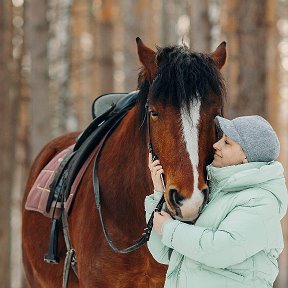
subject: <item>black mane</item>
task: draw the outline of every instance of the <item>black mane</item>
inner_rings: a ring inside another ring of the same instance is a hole
[[[214,95],[212,96],[218,98],[222,104],[226,94],[224,82],[220,72],[219,71],[211,58],[207,54],[191,52],[187,46],[181,46],[157,47],[156,60],[159,67],[155,78],[151,85],[149,83],[147,79],[142,80],[138,87],[140,91],[139,100],[141,102],[145,102],[150,88],[149,101],[154,102],[159,102],[165,105],[172,105],[178,108],[184,108],[189,109],[193,99],[209,104],[211,96],[211,91]],[[143,78],[140,71],[139,79]]]

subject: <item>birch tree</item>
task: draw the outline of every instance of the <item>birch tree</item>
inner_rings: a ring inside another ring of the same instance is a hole
[[[5,1],[0,1],[0,9],[1,13],[0,22],[0,75],[0,111],[1,119],[0,124],[1,136],[0,147],[1,151],[0,156],[0,182],[1,186],[0,199],[0,271],[1,286],[5,287],[10,287],[10,275],[9,271],[10,265],[10,240],[11,236],[10,229],[10,215],[11,193],[13,175],[15,143],[14,141],[15,131],[15,127],[13,111],[16,99],[13,99],[13,95],[10,90],[11,78],[10,79],[12,56],[12,49],[11,45],[12,41],[12,11],[11,2]]]
[[[71,102],[69,88],[70,56],[71,38],[70,27],[71,9],[73,0],[49,0],[49,11],[48,15],[49,19],[48,55],[49,79],[49,97],[51,100],[50,106],[53,111],[52,128],[54,136],[62,134],[68,130],[69,120],[70,120]],[[71,130],[73,130],[73,126]]]
[[[31,153],[33,159],[47,141],[51,139],[50,128],[50,117],[51,115],[49,107],[49,83],[48,78],[47,45],[48,35],[47,6],[47,0],[27,0],[25,3],[25,28],[26,42],[28,53],[31,63],[31,68],[29,81],[31,105],[30,121]]]

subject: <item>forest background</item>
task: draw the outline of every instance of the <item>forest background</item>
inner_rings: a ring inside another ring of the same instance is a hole
[[[223,41],[227,42],[228,59],[223,71],[228,93],[228,98],[225,107],[225,116],[231,118],[243,115],[259,114],[268,119],[279,135],[281,146],[281,153],[279,159],[283,164],[288,178],[288,112],[288,0],[282,0],[89,0],[0,0],[0,129],[1,133],[0,152],[0,287],[25,287],[21,258],[21,199],[31,163],[43,145],[53,138],[69,131],[82,130],[91,122],[91,104],[96,97],[104,93],[132,91],[136,89],[137,77],[140,65],[137,57],[135,37],[140,36],[147,46],[151,47],[185,43],[194,51],[211,52]],[[286,215],[282,222],[286,247],[279,260],[280,272],[274,287],[279,288],[288,288],[288,220]]]

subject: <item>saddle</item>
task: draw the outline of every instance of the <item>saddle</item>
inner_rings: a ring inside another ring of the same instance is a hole
[[[41,212],[45,217],[59,219],[61,214],[61,205],[63,205],[67,213],[70,213],[73,200],[77,192],[78,186],[83,175],[98,149],[98,145],[111,128],[115,129],[115,123],[119,124],[131,108],[135,105],[138,94],[138,90],[130,93],[119,93],[105,94],[96,98],[92,106],[92,116],[94,120],[91,123],[79,136],[75,144],[65,149],[56,155],[44,168],[38,176],[28,195],[25,205],[26,210]]]

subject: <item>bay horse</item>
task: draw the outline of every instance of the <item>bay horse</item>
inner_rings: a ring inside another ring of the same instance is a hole
[[[129,246],[142,232],[145,226],[144,203],[145,196],[154,191],[148,166],[147,135],[147,126],[141,125],[145,112],[145,104],[148,98],[152,141],[154,150],[158,156],[165,170],[166,190],[164,194],[167,206],[171,214],[179,218],[197,219],[207,191],[205,168],[213,159],[213,144],[216,139],[214,117],[222,112],[225,88],[220,71],[226,60],[226,42],[221,43],[213,53],[208,54],[192,52],[185,45],[181,46],[158,47],[156,52],[144,45],[141,39],[137,38],[138,55],[142,66],[138,81],[139,93],[137,102],[113,132],[103,148],[99,163],[98,175],[100,183],[102,202],[102,211],[107,231],[115,244],[121,248]],[[164,287],[166,266],[156,263],[145,246],[130,254],[118,254],[112,251],[105,239],[96,208],[92,182],[92,164],[90,164],[81,181],[69,220],[70,238],[77,255],[78,279],[71,270],[68,287],[132,288],[145,287]],[[24,205],[29,191],[43,167],[58,153],[75,142],[79,132],[75,132],[58,137],[47,144],[38,155],[32,166],[23,201],[23,214],[22,241],[24,269],[29,287],[61,287],[62,283],[63,265],[66,249],[61,232],[58,241],[60,262],[57,266],[45,263],[42,258],[47,251],[51,220],[36,212],[25,210]]]

